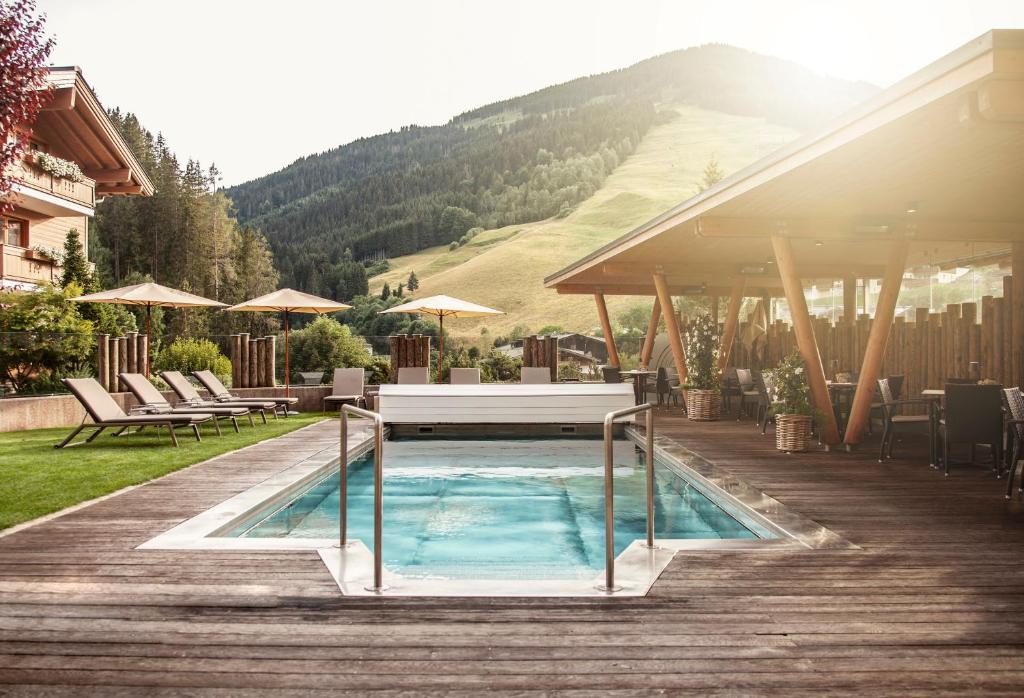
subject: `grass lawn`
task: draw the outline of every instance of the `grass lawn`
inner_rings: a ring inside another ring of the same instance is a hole
[[[151,428],[136,436],[112,438],[106,431],[90,444],[58,450],[52,447],[70,433],[71,428],[33,430],[0,434],[0,530],[5,528],[132,485],[138,484],[233,450],[275,437],[322,420],[320,413],[309,413],[276,420],[271,418],[265,426],[257,417],[257,427],[241,426],[241,433],[237,434],[222,422],[223,437],[217,437],[208,425],[201,428],[202,442],[197,444],[190,429],[177,429],[180,448],[172,447],[164,429],[159,437]]]

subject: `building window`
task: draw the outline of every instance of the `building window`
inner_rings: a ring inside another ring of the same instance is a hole
[[[28,239],[28,225],[26,221],[5,217],[3,219],[3,230],[2,241],[4,244],[22,247],[27,247]]]

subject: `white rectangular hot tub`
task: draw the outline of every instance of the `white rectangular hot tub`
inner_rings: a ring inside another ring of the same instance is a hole
[[[513,384],[441,385],[382,385],[378,396],[378,409],[385,422],[394,424],[545,423],[601,423],[608,412],[630,407],[635,403],[632,384],[574,383],[556,383],[531,385]]]

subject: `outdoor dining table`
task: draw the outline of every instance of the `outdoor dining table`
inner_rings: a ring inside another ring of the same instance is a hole
[[[832,400],[833,409],[836,415],[840,430],[844,432],[855,392],[857,387],[857,383],[847,382],[836,382],[834,381],[827,384]]]
[[[630,376],[633,382],[635,400],[637,405],[643,404],[645,402],[647,390],[647,378],[658,374],[654,371],[638,369],[621,372],[621,375]]]

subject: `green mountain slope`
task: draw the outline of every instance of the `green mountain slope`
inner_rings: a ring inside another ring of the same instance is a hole
[[[707,45],[662,55],[613,72],[582,78],[470,111],[441,126],[410,126],[302,158],[280,171],[227,190],[243,223],[253,223],[268,236],[284,284],[331,297],[351,295],[344,262],[348,249],[357,260],[382,255],[392,258],[457,240],[474,227],[494,229],[525,225],[566,213],[593,195],[641,144],[649,132],[675,117],[658,105],[677,104],[754,118],[803,130],[851,106],[875,90],[867,85],[825,78],[795,64],[729,46]]]
[[[451,251],[444,245],[392,260],[392,270],[371,279],[371,291],[378,292],[385,282],[393,289],[414,270],[421,284],[416,296],[446,293],[507,311],[507,315],[492,319],[449,321],[445,330],[464,337],[478,337],[485,326],[492,338],[522,324],[534,331],[553,323],[573,331],[588,331],[598,324],[592,297],[560,295],[543,288],[542,278],[694,194],[704,166],[714,156],[726,174],[737,170],[797,136],[795,129],[770,124],[763,119],[735,116],[683,105],[669,109],[675,116],[669,121],[650,130],[635,153],[622,163],[605,181],[602,187],[569,215],[532,224],[509,226],[480,233],[466,245]],[[608,304],[613,317],[635,302],[651,303],[649,298],[612,297]]]

